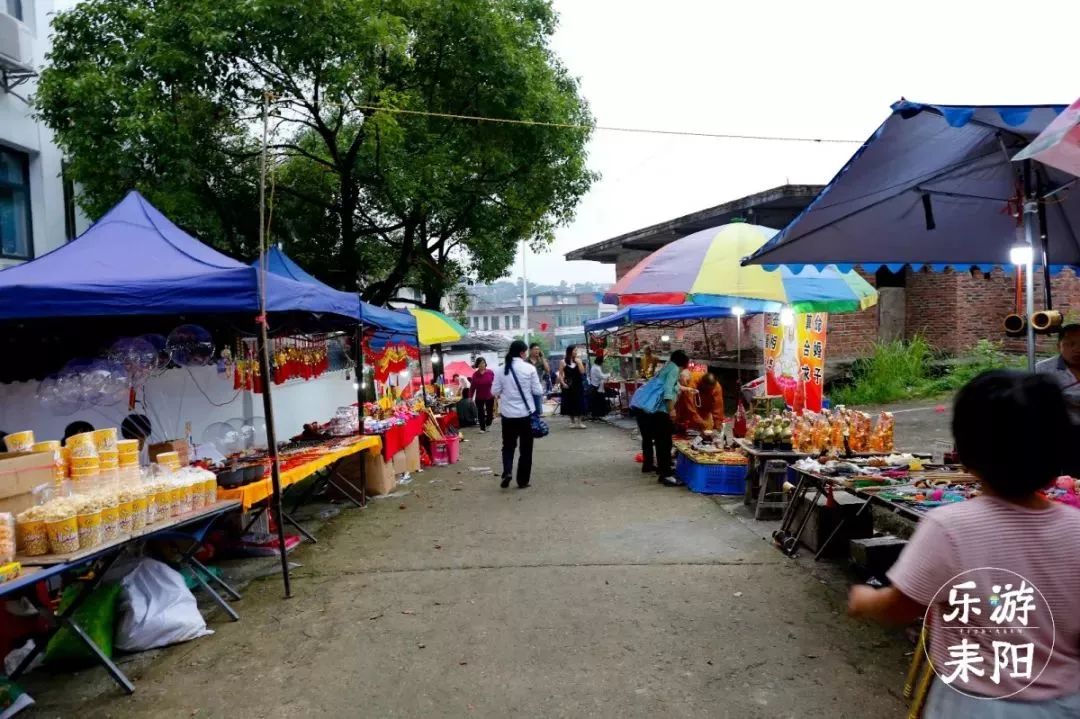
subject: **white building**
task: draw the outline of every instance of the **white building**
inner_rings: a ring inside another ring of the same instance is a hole
[[[44,64],[49,45],[49,15],[54,9],[52,0],[0,0],[0,267],[39,256],[61,245],[85,229],[88,223],[76,207],[73,186],[64,180],[62,157],[47,127],[36,120],[28,103],[36,88],[36,73]]]

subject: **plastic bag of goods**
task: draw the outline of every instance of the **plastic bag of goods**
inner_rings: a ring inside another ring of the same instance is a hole
[[[121,580],[121,594],[119,604],[119,620],[115,634],[115,646],[126,651],[139,651],[192,640],[212,633],[199,611],[195,597],[187,587],[181,574],[164,563],[151,559],[142,559],[134,569]]]

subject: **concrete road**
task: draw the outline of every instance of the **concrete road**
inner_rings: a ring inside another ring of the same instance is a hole
[[[661,487],[633,462],[634,444],[626,432],[603,424],[576,431],[555,419],[551,436],[537,442],[533,488],[500,490],[497,484],[499,434],[468,430],[460,465],[417,474],[405,497],[377,500],[367,510],[347,510],[320,531],[320,543],[296,551],[295,597],[283,601],[277,576],[254,582],[237,605],[243,620],[231,624],[216,614],[210,623],[217,633],[130,666],[138,688],[134,697],[121,697],[99,670],[32,683],[39,705],[33,716],[138,717],[642,717],[901,717],[905,709],[899,697],[910,646],[896,635],[845,618],[843,582],[821,580],[812,567],[785,559],[750,527],[702,495]],[[494,476],[471,468],[495,468]]]

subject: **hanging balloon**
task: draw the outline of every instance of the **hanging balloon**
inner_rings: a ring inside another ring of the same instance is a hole
[[[47,377],[39,383],[37,390],[37,397],[42,406],[56,416],[68,416],[74,414],[83,408],[83,403],[75,399],[71,399],[61,391],[59,375],[54,374]]]
[[[107,374],[104,379],[101,391],[95,403],[102,406],[112,406],[117,404],[128,397],[132,381],[124,365],[119,362],[109,359],[97,361],[97,366],[104,370]]]
[[[157,354],[154,370],[163,370],[169,365],[170,361],[169,353],[166,347],[167,341],[163,335],[159,334],[145,334],[136,339],[144,340],[154,347]]]
[[[190,324],[178,326],[170,333],[166,341],[166,348],[172,361],[179,366],[186,367],[206,366],[213,362],[214,354],[214,346],[211,334],[204,328],[197,325]]]
[[[108,377],[108,370],[102,366],[101,361],[83,358],[77,358],[68,362],[60,372],[60,383],[63,389],[65,398],[85,404],[94,405],[103,391]]]
[[[116,341],[109,350],[107,354],[108,358],[122,365],[126,371],[132,386],[142,386],[157,367],[158,361],[158,351],[150,342],[141,337],[132,338],[126,337]]]
[[[227,457],[242,450],[240,433],[227,422],[215,422],[206,427],[202,436],[202,443],[211,445],[217,449],[222,455]]]
[[[268,448],[268,442],[266,422],[265,418],[261,417],[253,417],[250,424],[246,425],[240,432],[245,441],[250,434],[251,440],[251,446],[258,449],[264,449]]]

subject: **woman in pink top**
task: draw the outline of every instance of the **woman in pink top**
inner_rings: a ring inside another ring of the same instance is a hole
[[[960,461],[981,483],[982,496],[934,509],[927,514],[888,576],[892,586],[881,589],[855,585],[849,594],[849,614],[900,625],[925,617],[928,653],[937,676],[926,704],[924,717],[977,717],[990,719],[1080,717],[1080,574],[1072,564],[1080,551],[1080,510],[1048,500],[1040,491],[1056,480],[1069,450],[1069,416],[1059,386],[1044,376],[997,371],[980,375],[959,392],[955,402],[953,432]]]
[[[471,378],[473,397],[477,406],[480,428],[482,432],[488,432],[487,428],[493,423],[494,397],[492,393],[492,386],[494,379],[494,373],[487,368],[486,359],[478,358],[474,366],[475,370]]]

